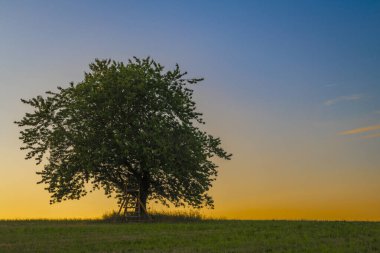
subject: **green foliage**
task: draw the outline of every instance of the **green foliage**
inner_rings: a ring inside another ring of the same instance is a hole
[[[45,97],[39,96],[22,102],[33,107],[34,113],[27,113],[20,121],[14,122],[22,129],[20,138],[25,145],[21,148],[28,151],[26,159],[34,158],[38,165],[47,159],[42,170],[38,173],[41,177],[40,183],[47,184],[46,188],[51,194],[51,203],[69,199],[78,199],[87,194],[86,184],[91,183],[94,190],[102,188],[109,197],[115,194],[121,201],[125,189],[139,189],[144,205],[148,199],[159,201],[166,205],[168,200],[176,206],[189,205],[198,208],[205,206],[213,207],[213,200],[207,193],[217,175],[217,166],[210,158],[215,157],[230,159],[231,155],[222,149],[220,140],[199,129],[199,125],[204,123],[201,113],[197,112],[195,104],[192,98],[193,90],[188,87],[203,80],[201,79],[185,79],[186,72],[181,72],[179,66],[170,71],[164,71],[164,67],[149,58],[143,59],[134,58],[126,64],[109,60],[96,60],[90,66],[90,72],[86,73],[83,81],[76,84],[72,83],[66,88],[59,87],[57,92],[47,92]]]

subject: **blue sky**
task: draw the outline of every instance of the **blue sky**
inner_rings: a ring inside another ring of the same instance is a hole
[[[221,202],[228,209],[233,197],[227,194],[226,185],[237,185],[236,193],[248,192],[252,194],[276,191],[281,185],[287,189],[284,199],[295,198],[294,202],[281,202],[283,206],[296,206],[311,197],[315,199],[314,210],[322,210],[326,204],[322,200],[329,191],[319,193],[309,188],[310,195],[300,197],[292,191],[292,184],[298,190],[308,184],[318,186],[318,181],[328,176],[325,188],[333,192],[336,185],[342,185],[336,192],[336,202],[345,198],[345,194],[359,185],[369,185],[362,193],[352,199],[352,203],[361,203],[368,198],[380,208],[380,199],[372,198],[379,189],[371,180],[380,179],[378,152],[380,145],[376,130],[342,134],[344,131],[380,125],[380,31],[380,1],[117,1],[1,1],[0,7],[0,116],[3,122],[0,131],[0,150],[6,165],[0,166],[2,175],[26,173],[31,183],[35,169],[32,162],[23,162],[23,153],[19,151],[18,130],[12,123],[23,115],[27,109],[19,102],[20,98],[32,97],[72,81],[80,81],[90,62],[95,58],[109,58],[124,61],[133,56],[144,57],[149,55],[170,69],[177,63],[192,76],[205,77],[205,81],[195,90],[200,112],[204,112],[208,130],[223,139],[227,150],[235,154],[234,160],[225,164],[215,188],[216,203]],[[269,209],[280,210],[282,206],[268,207],[268,203],[258,197],[251,202]],[[252,187],[237,175],[255,179],[257,186]],[[359,209],[358,217],[374,217]],[[284,183],[278,183],[277,176],[284,178]],[[274,194],[262,198],[275,200]],[[317,211],[310,217],[321,217]],[[258,208],[252,204],[245,210]]]
[[[25,1],[8,1],[0,4],[2,70],[8,75],[15,75],[16,69],[35,75],[44,71],[81,69],[95,57],[103,58],[108,57],[124,60],[132,56],[151,56],[170,66],[177,62],[182,63],[189,71],[214,80],[223,90],[240,99],[250,100],[253,95],[257,99],[270,99],[294,110],[295,98],[306,107],[314,103],[343,96],[379,94],[379,73],[377,69],[379,65],[379,2],[371,1],[196,1],[192,3],[169,1],[110,1],[106,3],[99,1],[31,2]],[[373,101],[354,109],[351,113],[361,114],[379,108],[379,103]],[[348,116],[343,109],[342,117]]]

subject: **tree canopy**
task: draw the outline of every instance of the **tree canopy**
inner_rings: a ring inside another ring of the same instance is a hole
[[[26,159],[35,159],[37,164],[43,163],[43,169],[37,172],[41,177],[40,183],[44,183],[51,196],[51,203],[69,199],[78,199],[87,194],[88,189],[87,185],[92,185],[92,190],[103,189],[107,195],[122,198],[126,188],[140,189],[141,199],[145,206],[148,200],[156,200],[166,204],[170,202],[176,206],[186,205],[198,208],[206,206],[213,207],[213,199],[207,193],[217,175],[217,167],[212,158],[230,159],[231,155],[221,147],[221,140],[198,128],[203,124],[202,114],[198,112],[192,97],[193,91],[189,86],[204,80],[195,78],[189,79],[185,78],[186,72],[182,72],[177,64],[173,70],[165,71],[163,66],[149,58],[142,59],[134,58],[126,64],[109,60],[97,60],[90,64],[90,72],[86,73],[83,81],[75,84],[71,83],[67,88],[59,87],[56,92],[49,91],[44,95],[21,101],[34,109],[33,113],[27,113],[20,121],[14,122],[21,128],[20,138],[24,144],[20,149],[27,150]]]

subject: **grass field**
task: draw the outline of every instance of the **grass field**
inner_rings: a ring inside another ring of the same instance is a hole
[[[145,223],[113,224],[99,221],[40,221],[0,221],[0,252],[380,252],[380,222],[326,222],[304,221],[232,221],[222,220],[218,221],[182,222],[171,223],[167,222]]]

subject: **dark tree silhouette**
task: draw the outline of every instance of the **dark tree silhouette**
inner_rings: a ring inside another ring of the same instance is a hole
[[[227,160],[232,156],[222,149],[220,140],[199,129],[199,124],[204,124],[201,113],[197,112],[192,96],[193,92],[188,86],[204,79],[186,79],[178,66],[173,70],[164,72],[164,67],[149,58],[143,59],[134,58],[126,64],[109,60],[96,60],[90,66],[90,72],[86,73],[83,81],[76,84],[72,83],[66,88],[59,87],[56,92],[47,91],[45,97],[39,96],[22,102],[33,107],[34,112],[25,114],[23,118],[15,123],[22,128],[20,138],[25,145],[20,148],[28,151],[26,159],[35,158],[37,165],[46,160],[42,171],[37,172],[51,195],[51,203],[69,199],[78,199],[87,194],[86,186],[89,182],[94,190],[103,188],[107,196],[116,196],[120,203],[124,197],[126,188],[139,190],[144,208],[148,200],[157,200],[165,204],[171,202],[176,206],[187,205],[198,208],[206,206],[213,207],[213,200],[207,193],[217,175],[217,165],[210,159],[215,156]]]

